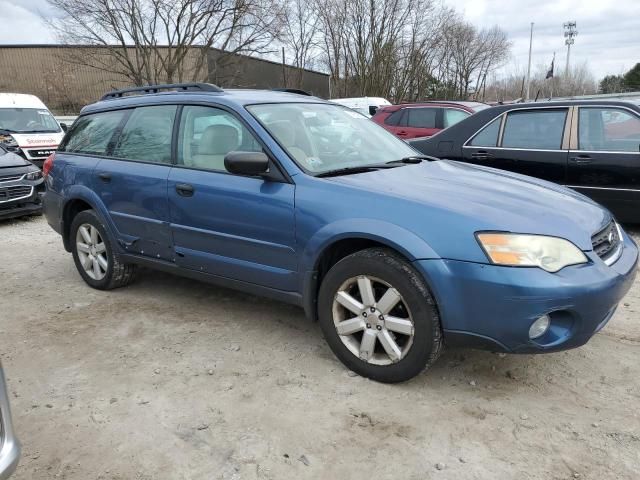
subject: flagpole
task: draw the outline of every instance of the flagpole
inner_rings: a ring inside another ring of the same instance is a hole
[[[532,44],[533,32],[534,22],[531,22],[530,38],[529,55],[528,61],[527,78],[526,96],[525,101],[528,101],[530,97],[530,73],[531,69],[532,49]]]

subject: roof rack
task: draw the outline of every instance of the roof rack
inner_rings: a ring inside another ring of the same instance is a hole
[[[289,88],[275,88],[271,90],[274,91],[281,92],[309,96],[313,96],[312,94],[301,89]]]
[[[206,92],[223,92],[222,89],[215,85],[207,83],[179,83],[177,84],[167,84],[143,86],[111,91],[102,96],[100,100],[104,100],[121,98],[127,94],[133,93],[141,95],[158,93],[161,90],[180,90],[184,91],[195,90]]]

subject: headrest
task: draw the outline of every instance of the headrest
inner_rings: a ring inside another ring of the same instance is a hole
[[[198,154],[203,155],[213,155],[226,154],[237,149],[239,145],[239,137],[237,129],[228,125],[211,125],[205,129],[202,135],[198,149]]]

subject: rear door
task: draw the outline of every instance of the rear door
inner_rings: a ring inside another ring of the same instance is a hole
[[[297,262],[295,251],[294,195],[295,186],[291,184],[231,174],[224,168],[224,156],[231,151],[264,151],[261,144],[243,122],[232,113],[221,108],[185,105],[182,109],[178,137],[176,165],[169,176],[168,187],[171,228],[176,254],[176,263],[185,268],[286,291],[294,291],[297,286]]]
[[[119,239],[127,251],[141,255],[160,259],[169,260],[173,259],[171,238],[168,223],[167,179],[171,168],[171,146],[174,121],[177,108],[175,105],[138,107],[127,111],[120,128],[108,149],[108,158],[102,158],[94,170],[94,189],[103,201],[118,231]]]
[[[439,125],[441,124],[440,116],[442,115],[442,108],[428,107],[410,107],[406,109],[406,126],[398,131],[398,136],[405,139],[421,137],[430,137],[442,129]]]
[[[521,109],[510,111],[497,118],[502,118],[501,123],[496,119],[479,132],[464,146],[464,156],[466,161],[511,171],[563,184],[566,178],[570,118],[568,107],[550,108]],[[499,130],[496,146],[492,146],[496,130]]]
[[[577,110],[577,127],[572,143],[569,157],[568,178],[568,185],[610,208],[622,221],[640,221],[640,116],[633,110],[620,107],[580,106]]]

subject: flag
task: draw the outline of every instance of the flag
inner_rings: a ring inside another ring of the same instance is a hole
[[[554,76],[554,71],[555,53],[554,56],[552,60],[550,68],[547,72],[545,79],[553,78]]]

